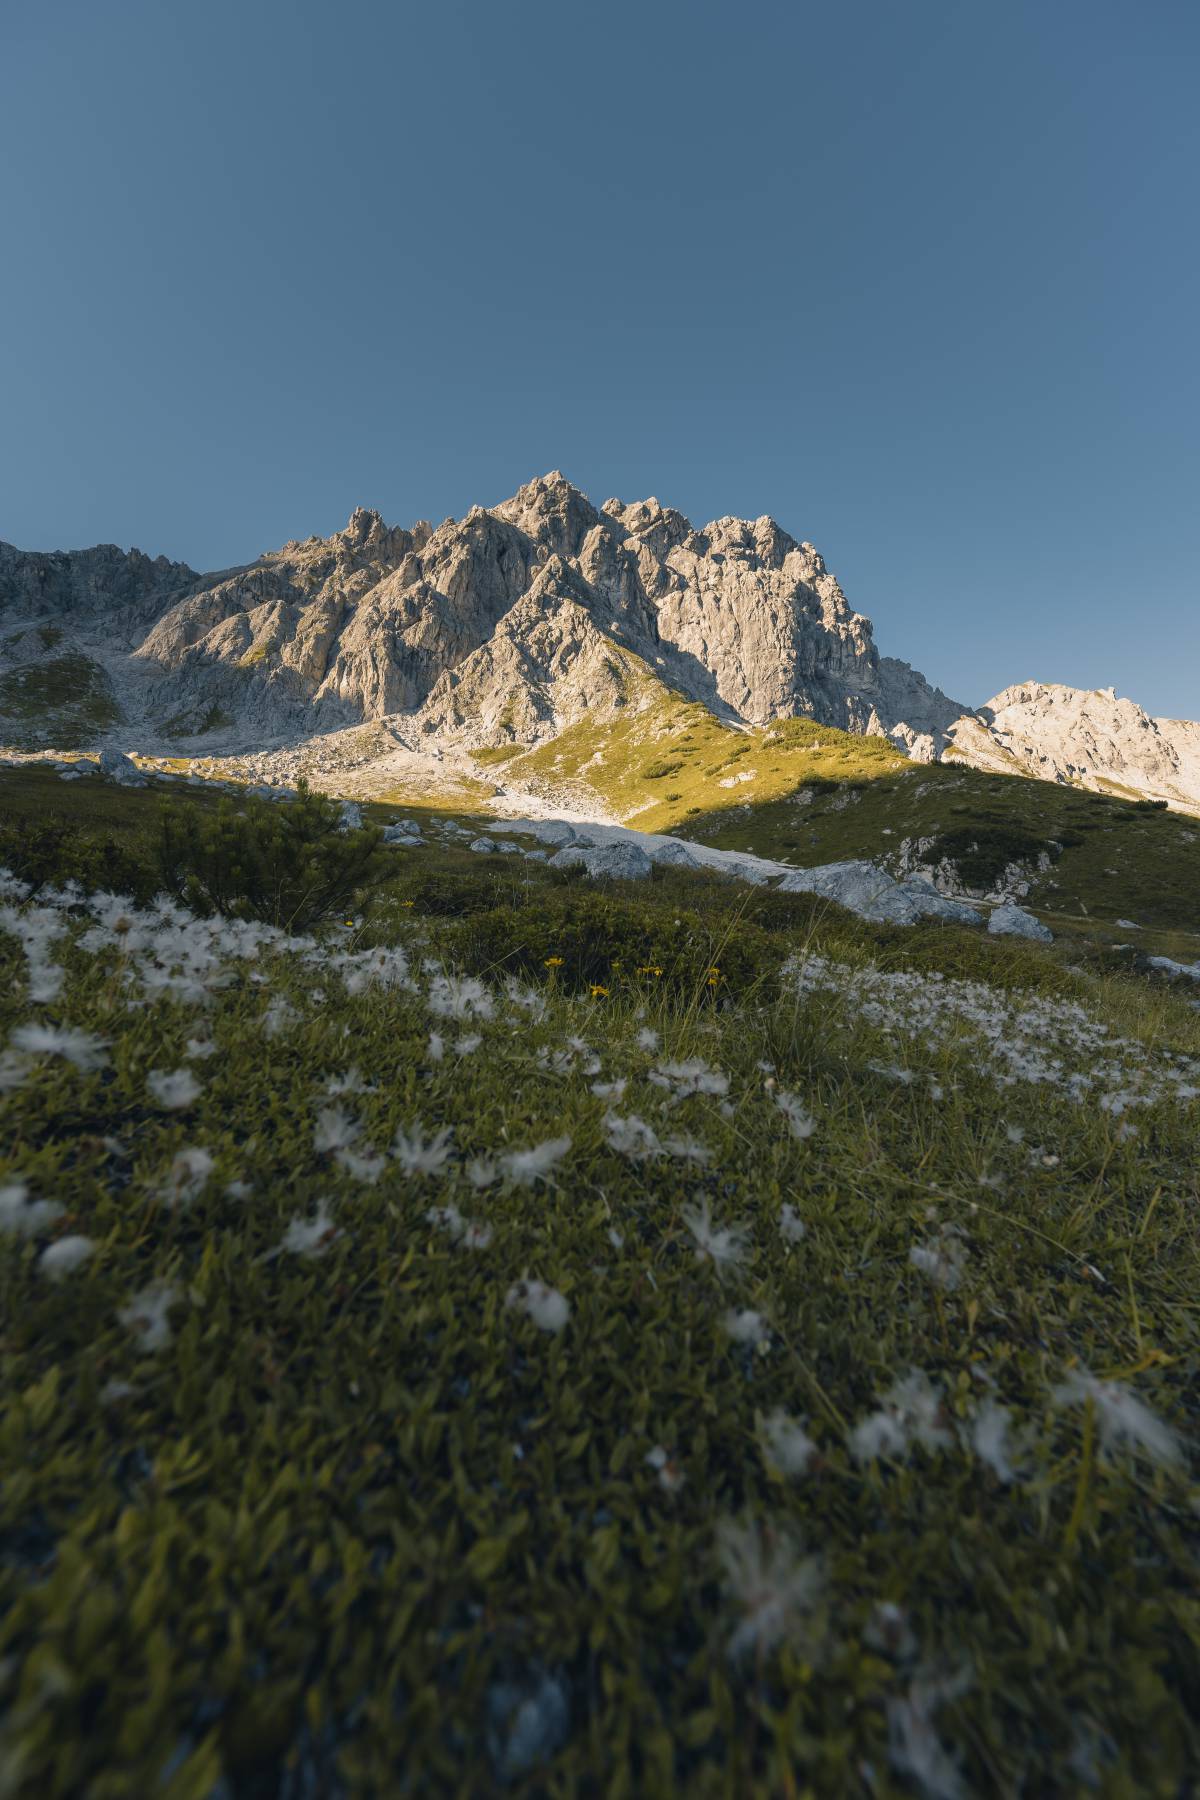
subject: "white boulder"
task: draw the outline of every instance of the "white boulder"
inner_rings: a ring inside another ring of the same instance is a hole
[[[988,930],[990,935],[1010,935],[1041,942],[1053,942],[1053,933],[1032,914],[1015,904],[1006,903],[993,910],[988,923]]]
[[[618,840],[592,847],[573,844],[560,849],[549,863],[554,868],[582,866],[592,878],[646,879],[654,866],[646,852],[631,842]]]

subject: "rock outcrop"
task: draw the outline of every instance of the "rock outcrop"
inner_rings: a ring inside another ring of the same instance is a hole
[[[1089,690],[1060,685],[1031,682],[1008,687],[975,714],[963,718],[948,728],[948,755],[985,770],[1023,774],[1100,791],[1158,800],[1200,813],[1200,723],[1151,717],[1133,701],[1116,695],[1115,689]]]
[[[600,721],[647,703],[664,685],[736,725],[793,717],[887,737],[917,761],[941,759],[1141,797],[1200,812],[1200,723],[1154,718],[1115,694],[1031,682],[1006,689],[977,713],[948,697],[906,663],[877,653],[870,620],[852,608],[818,551],[769,519],[721,518],[699,529],[654,498],[596,506],[556,471],[492,508],[474,507],[462,518],[395,528],[363,508],[334,536],[292,542],[246,566],[202,576],[186,565],[106,546],[70,553],[24,553],[0,544],[0,741],[86,746],[117,730],[137,746],[259,751],[379,719],[407,749],[437,754],[440,743],[473,749],[537,743],[588,717]]]
[[[812,544],[796,542],[771,519],[720,519],[700,530],[654,499],[628,504],[612,499],[600,510],[556,471],[491,509],[473,507],[463,519],[401,529],[362,509],[332,538],[293,542],[247,566],[203,578],[184,566],[105,549],[39,559],[0,549],[0,612],[23,627],[71,624],[115,685],[127,720],[178,740],[217,730],[246,745],[370,719],[392,718],[404,732],[479,746],[534,742],[587,715],[608,716],[629,703],[638,667],[725,717],[754,724],[799,715],[857,731],[887,733],[916,754],[934,754],[961,708],[901,662],[878,657],[869,620],[853,610]]]

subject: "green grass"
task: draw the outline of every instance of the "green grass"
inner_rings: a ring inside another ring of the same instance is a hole
[[[19,748],[54,747],[64,749],[79,748],[92,741],[96,734],[120,722],[121,714],[104,669],[88,657],[73,652],[41,662],[22,664],[0,673],[0,737]]]
[[[752,852],[804,866],[858,857],[887,858],[906,840],[928,839],[955,855],[966,883],[984,887],[1009,854],[1025,852],[1033,869],[1042,850],[1053,865],[1033,878],[1031,904],[1048,915],[1076,920],[1129,918],[1154,932],[1184,934],[1184,948],[1200,933],[1200,827],[1195,820],[1111,796],[1010,775],[991,775],[950,764],[920,765],[907,760],[883,739],[856,736],[804,720],[779,721],[758,731],[734,731],[698,705],[675,698],[647,674],[638,690],[638,703],[616,721],[575,725],[547,744],[505,759],[505,780],[586,808],[590,800],[639,830],[674,833],[721,848]]]
[[[1076,1003],[1156,1060],[1200,1056],[1200,1017],[1179,998],[1069,946],[995,942],[951,927],[871,928],[826,905],[673,870],[599,891],[516,857],[473,858],[439,842],[396,854],[396,875],[368,929],[330,928],[325,964],[271,952],[232,962],[203,1005],[147,996],[128,959],[129,934],[89,953],[75,924],[51,949],[67,971],[60,998],[32,1006],[16,939],[0,931],[1,1042],[32,1017],[93,1032],[110,1047],[95,1073],[46,1058],[0,1102],[0,1176],[66,1208],[48,1235],[0,1242],[0,1783],[13,1796],[362,1794],[897,1795],[912,1792],[887,1724],[930,1668],[957,1677],[931,1725],[972,1794],[1078,1793],[1089,1756],[1110,1796],[1187,1793],[1200,1772],[1200,1495],[1189,1469],[1100,1453],[1092,1414],[1051,1400],[1073,1365],[1121,1380],[1192,1447],[1200,1417],[1195,1107],[1163,1098],[1120,1119],[1047,1084],[997,1084],[968,1031],[917,1042],[828,991],[799,996],[783,965],[800,951],[858,970],[972,981],[1014,1005]],[[732,1519],[821,1560],[825,1602],[787,1641],[732,1655],[747,1609],[722,1581],[721,1532]],[[857,1461],[846,1435],[910,1366],[939,1384],[944,1448]],[[341,1104],[380,1152],[399,1130],[452,1133],[441,1176],[408,1175],[394,1158],[372,1186],[313,1148],[318,1112]],[[504,1685],[555,1683],[565,1714],[542,1759],[505,1777]],[[136,845],[152,836],[160,796],[73,783],[43,793]],[[1025,1441],[1020,1478],[1003,1483],[966,1443],[982,1397],[995,1394]],[[472,1188],[466,1166],[566,1135],[572,1142],[547,1183]],[[609,1143],[609,1111],[701,1142],[712,1161],[632,1160]],[[404,949],[413,985],[349,991],[335,956],[373,944]],[[788,1480],[764,1456],[764,1420],[777,1408],[801,1421],[817,1452],[807,1474]],[[695,1255],[688,1207],[746,1231],[744,1261],[724,1275]],[[152,1281],[171,1283],[170,1341],[150,1352],[119,1313]],[[480,978],[490,1018],[436,1017],[437,965]],[[526,1274],[566,1296],[569,1322],[554,1335],[504,1301]],[[909,1259],[947,1226],[963,1233],[959,1286],[936,1286]],[[677,1099],[651,1075],[691,1057],[728,1077],[728,1093]],[[211,1178],[185,1207],[162,1198],[172,1157],[200,1146],[215,1159]],[[325,1203],[337,1233],[314,1258],[277,1253],[289,1222]],[[93,1240],[91,1260],[57,1285],[37,1267],[45,1243],[72,1232]],[[193,1068],[200,1096],[180,1113],[156,1105],[149,1075]],[[487,1248],[464,1249],[429,1211],[451,1204],[492,1229]],[[721,1323],[730,1307],[762,1315],[763,1347],[734,1343]],[[785,1089],[816,1121],[801,1142],[775,1103]],[[4,806],[37,805],[33,774],[0,783]],[[326,1084],[354,1064],[371,1090],[331,1101]],[[879,1636],[882,1602],[901,1608],[907,1636]],[[807,1228],[793,1243],[779,1229],[785,1203]],[[591,1091],[623,1078],[620,1101]]]

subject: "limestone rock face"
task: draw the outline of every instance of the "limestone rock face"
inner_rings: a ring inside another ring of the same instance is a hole
[[[595,506],[556,470],[491,508],[475,506],[462,518],[395,528],[362,508],[333,536],[292,542],[246,566],[201,575],[186,565],[105,546],[69,553],[23,553],[0,543],[0,697],[70,691],[76,699],[73,729],[103,740],[106,718],[143,747],[264,750],[365,721],[386,719],[402,744],[435,750],[442,741],[474,749],[538,742],[583,719],[603,720],[648,703],[646,674],[735,724],[794,717],[888,737],[915,760],[952,758],[978,767],[1150,797],[1200,813],[1200,723],[1154,718],[1114,694],[1030,682],[1006,689],[977,713],[949,698],[906,663],[877,653],[870,621],[853,608],[813,544],[794,539],[771,518],[720,518],[700,528],[655,498]]]
[[[332,537],[291,543],[248,566],[209,575],[108,547],[61,556],[27,556],[0,546],[0,616],[76,623],[94,639],[87,650],[108,671],[129,721],[183,740],[216,729],[247,745],[386,716],[420,738],[457,739],[474,747],[536,741],[585,716],[609,716],[631,701],[638,661],[667,685],[730,719],[759,724],[778,716],[805,716],[853,730],[890,733],[915,754],[936,753],[942,731],[964,711],[902,663],[878,657],[868,619],[853,610],[812,544],[796,542],[771,519],[720,519],[700,530],[655,499],[597,507],[555,470],[493,508],[474,507],[462,519],[398,529],[362,508]]]
[[[965,717],[950,727],[947,737],[953,757],[984,769],[1023,773],[1054,781],[1161,800],[1200,813],[1200,722],[1151,718],[1137,703],[1117,695],[1114,689],[1089,690],[1031,681],[1006,688],[972,717]]]

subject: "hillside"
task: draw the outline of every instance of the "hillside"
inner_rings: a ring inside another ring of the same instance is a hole
[[[12,1796],[294,1794],[436,1793],[822,1794],[916,1794],[1185,1791],[1200,1762],[1192,1575],[1197,1552],[1196,1097],[1200,1089],[1200,1015],[1170,989],[1126,972],[1084,936],[1032,946],[948,925],[873,927],[822,901],[664,867],[636,886],[553,869],[521,834],[482,857],[467,821],[430,807],[367,894],[298,929],[90,891],[161,884],[164,796],[32,770],[3,772],[4,852],[40,889],[7,878],[0,918],[0,1278],[6,1319],[0,1411],[0,1771]],[[231,905],[290,807],[184,790],[190,814],[220,824],[225,862],[194,861]],[[362,833],[332,834],[336,855],[360,856]]]

